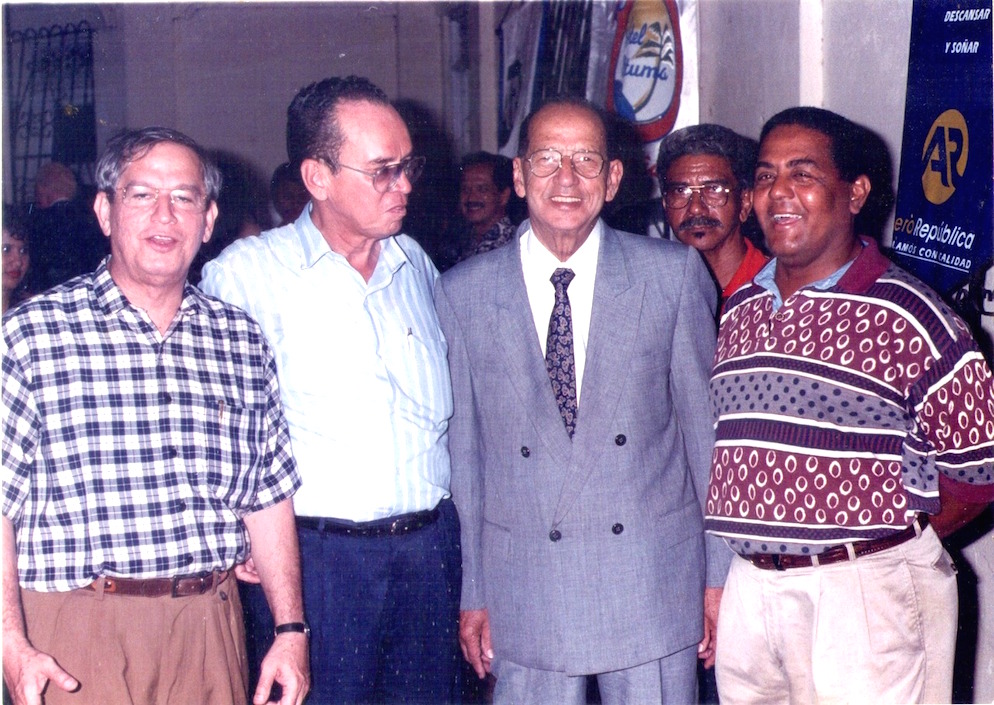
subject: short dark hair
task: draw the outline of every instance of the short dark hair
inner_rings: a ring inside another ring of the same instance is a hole
[[[760,144],[764,141],[770,132],[777,127],[796,125],[822,133],[829,138],[833,162],[842,179],[850,183],[860,176],[868,174],[868,167],[864,158],[864,146],[867,135],[867,130],[841,115],[825,109],[807,106],[799,106],[784,110],[771,117],[763,126],[760,138]]]
[[[487,165],[491,167],[492,178],[497,190],[501,192],[512,187],[513,181],[513,169],[511,160],[504,156],[482,151],[478,151],[465,156],[460,162],[460,170],[464,171],[470,167],[480,165]]]
[[[286,183],[290,183],[303,185],[302,177],[300,173],[299,168],[295,170],[289,162],[285,162],[276,167],[271,177],[270,184],[270,197],[274,199],[278,191],[281,186]]]
[[[751,188],[755,172],[758,147],[756,140],[741,135],[721,125],[707,123],[687,127],[668,134],[661,140],[657,161],[657,176],[661,186],[665,186],[666,176],[669,168],[678,158],[689,155],[712,155],[726,159],[738,183],[745,188]]]
[[[30,235],[27,222],[22,209],[10,205],[4,204],[2,216],[2,229],[12,238],[19,241],[26,242],[30,239]]]
[[[555,96],[542,102],[540,106],[530,112],[520,126],[517,156],[523,158],[529,154],[529,131],[532,120],[539,112],[548,107],[559,106],[577,107],[586,110],[595,116],[602,129],[607,151],[606,159],[611,160],[618,158],[617,151],[610,137],[609,123],[606,115],[602,108],[582,97],[570,95]]]
[[[341,131],[336,112],[337,105],[346,101],[368,102],[390,106],[389,100],[381,89],[364,77],[350,75],[344,78],[333,77],[309,84],[298,92],[287,109],[286,144],[291,168],[298,169],[304,159],[320,159],[337,171],[340,152],[346,136]]]
[[[174,143],[188,148],[195,153],[200,163],[207,202],[216,201],[220,192],[222,179],[219,169],[203,148],[198,145],[193,139],[175,129],[153,126],[140,129],[122,131],[110,139],[95,168],[96,187],[98,191],[106,193],[109,199],[113,201],[118,182],[130,163],[145,156],[150,149],[161,143]]]

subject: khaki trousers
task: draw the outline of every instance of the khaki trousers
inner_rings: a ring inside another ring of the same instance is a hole
[[[719,618],[716,674],[721,705],[792,703],[950,703],[958,607],[955,568],[930,526],[921,536],[886,551],[827,566],[784,570],[761,570],[739,556],[733,560],[722,598]]]
[[[46,705],[93,703],[111,704],[158,705],[189,703],[241,705],[247,702],[247,668],[242,612],[236,581],[231,577],[210,593],[182,598],[103,595],[83,589],[60,593],[48,593],[20,590],[29,638],[35,647],[53,656],[60,665],[82,684],[76,693],[66,693],[50,683],[45,694]]]

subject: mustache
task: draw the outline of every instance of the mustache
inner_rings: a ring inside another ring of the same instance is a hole
[[[681,222],[678,228],[679,231],[683,231],[704,228],[716,228],[722,225],[721,221],[704,215],[690,217]]]

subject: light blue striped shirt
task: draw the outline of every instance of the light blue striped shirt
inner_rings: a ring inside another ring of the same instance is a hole
[[[446,427],[452,412],[452,393],[446,358],[447,348],[435,311],[432,287],[439,274],[421,247],[409,236],[399,235],[382,240],[377,264],[368,284],[343,256],[332,251],[310,218],[308,207],[296,222],[235,243],[204,267],[201,289],[245,310],[259,323],[276,354],[282,399],[303,486],[294,499],[297,515],[365,521],[433,508],[448,494],[450,472]]]

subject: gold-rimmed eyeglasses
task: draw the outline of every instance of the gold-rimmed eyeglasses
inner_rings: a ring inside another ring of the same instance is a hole
[[[717,182],[710,182],[699,186],[681,185],[667,186],[663,191],[663,204],[666,208],[679,209],[686,207],[695,192],[699,194],[704,204],[710,207],[722,207],[728,202],[729,194],[736,189]]]
[[[526,158],[532,175],[541,178],[553,175],[562,167],[563,159],[568,158],[574,172],[583,178],[590,179],[596,178],[602,172],[606,159],[600,153],[593,151],[577,151],[567,156],[555,149],[542,149],[534,152]]]

